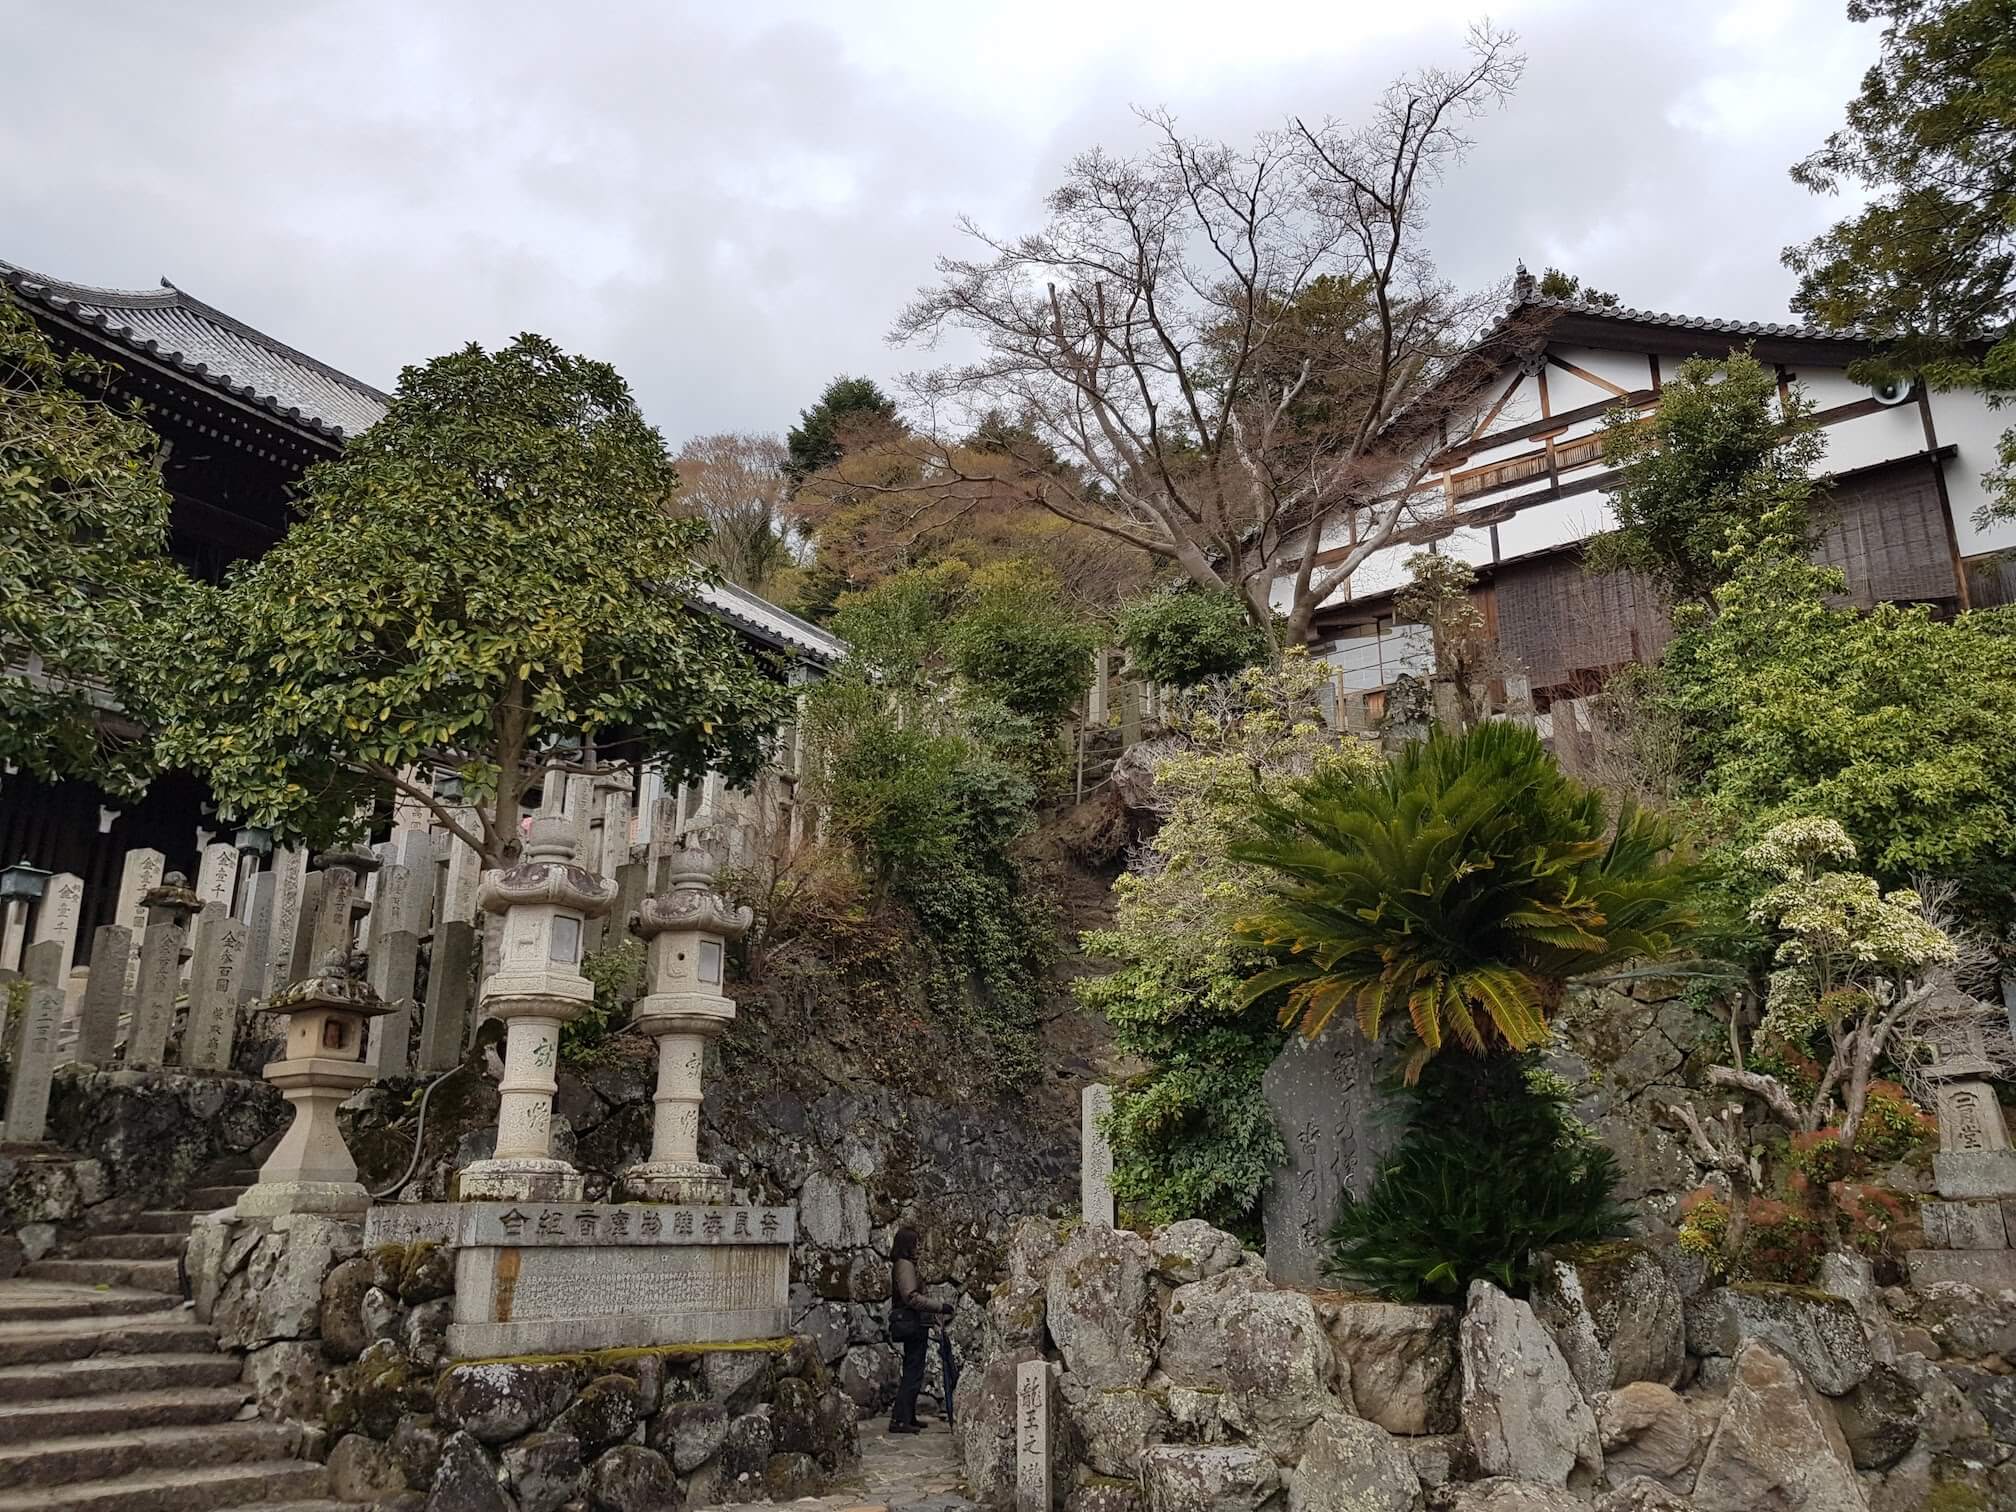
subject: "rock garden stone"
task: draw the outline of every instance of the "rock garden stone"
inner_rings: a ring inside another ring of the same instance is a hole
[[[1046,1332],[1046,1287],[1041,1281],[1009,1279],[996,1289],[986,1305],[987,1348],[992,1352],[1026,1348],[1041,1349]]]
[[[679,1485],[668,1461],[659,1453],[639,1444],[624,1444],[609,1450],[594,1461],[588,1477],[588,1503],[594,1512],[665,1512],[680,1505]]]
[[[1342,1371],[1310,1298],[1302,1292],[1275,1290],[1244,1268],[1176,1289],[1170,1298],[1160,1355],[1161,1370],[1174,1385],[1222,1392],[1216,1406],[1221,1420],[1286,1463],[1293,1463],[1307,1428],[1327,1412],[1350,1411],[1348,1374]]]
[[[1598,1396],[1593,1402],[1608,1476],[1615,1485],[1635,1478],[1651,1478],[1676,1487],[1682,1477],[1688,1477],[1702,1443],[1696,1419],[1687,1402],[1669,1388],[1656,1382],[1639,1380]]]
[[[1669,1274],[1650,1249],[1633,1241],[1619,1241],[1549,1254],[1541,1262],[1531,1301],[1536,1315],[1550,1329],[1585,1397],[1642,1380],[1671,1387],[1678,1383],[1687,1352],[1681,1295]]]
[[[246,1358],[245,1378],[263,1417],[273,1421],[315,1422],[322,1418],[324,1407],[322,1376],[326,1367],[319,1344],[306,1341],[280,1341],[252,1351]]]
[[[1182,1285],[1204,1280],[1240,1265],[1244,1257],[1243,1247],[1235,1237],[1199,1219],[1186,1219],[1154,1231],[1149,1240],[1156,1275],[1171,1285]]]
[[[1695,1503],[1657,1480],[1639,1475],[1627,1481],[1598,1500],[1593,1512],[1695,1512]]]
[[[1354,1416],[1333,1412],[1319,1419],[1308,1431],[1298,1466],[1286,1475],[1288,1512],[1412,1512],[1422,1494],[1419,1480],[1406,1454],[1384,1429]]]
[[[650,1422],[647,1437],[648,1446],[667,1456],[679,1474],[688,1475],[715,1456],[720,1451],[727,1434],[730,1420],[726,1410],[716,1403],[676,1402],[666,1405]]]
[[[703,1357],[702,1372],[708,1395],[732,1411],[742,1411],[756,1401],[768,1379],[771,1355],[759,1350],[724,1351],[709,1352]]]
[[[1686,1326],[1687,1347],[1697,1354],[1735,1359],[1745,1342],[1761,1342],[1795,1363],[1822,1394],[1838,1397],[1867,1377],[1874,1360],[1863,1325],[1853,1305],[1844,1299],[1812,1288],[1747,1283],[1713,1289],[1688,1307]]]
[[[453,1432],[443,1443],[439,1463],[426,1503],[427,1512],[513,1512],[512,1504],[499,1483],[497,1470],[481,1443],[469,1433]]]
[[[1166,1445],[1150,1448],[1141,1458],[1140,1481],[1148,1512],[1255,1512],[1280,1489],[1280,1471],[1272,1455],[1250,1447],[1205,1447]]]
[[[408,1489],[404,1472],[387,1444],[354,1432],[337,1441],[326,1462],[332,1491],[338,1500],[349,1502],[372,1502]]]
[[[565,1409],[574,1397],[578,1375],[573,1365],[555,1362],[494,1362],[455,1366],[443,1374],[436,1388],[435,1413],[444,1426],[465,1431],[484,1444],[498,1444],[544,1426]]]
[[[421,1367],[431,1369],[442,1363],[446,1353],[445,1333],[453,1314],[453,1298],[440,1298],[418,1304],[405,1313],[400,1330],[400,1338],[408,1355]]]
[[[638,1383],[629,1376],[611,1373],[591,1380],[562,1412],[550,1420],[553,1430],[576,1438],[585,1457],[591,1461],[605,1449],[630,1438],[640,1420]]]
[[[824,1476],[816,1459],[805,1453],[778,1453],[772,1455],[765,1467],[763,1483],[765,1493],[771,1501],[782,1502],[817,1496],[825,1489]]]
[[[445,1434],[433,1424],[431,1418],[415,1414],[406,1414],[399,1419],[388,1445],[408,1488],[424,1492],[432,1486],[441,1460]]]
[[[1486,1281],[1473,1282],[1459,1333],[1462,1432],[1479,1469],[1489,1476],[1577,1488],[1593,1486],[1602,1475],[1603,1463],[1596,1420],[1553,1340],[1526,1303],[1514,1300]]]
[[[1142,1499],[1137,1485],[1130,1481],[1096,1480],[1072,1490],[1063,1502],[1064,1512],[1143,1512]]]
[[[1834,1400],[1834,1410],[1857,1470],[1884,1470],[1904,1457],[1919,1440],[1920,1392],[1906,1374],[1889,1364],[1877,1363],[1866,1378],[1849,1392]]]
[[[323,1279],[319,1309],[319,1327],[322,1351],[331,1361],[346,1362],[354,1360],[376,1336],[365,1325],[362,1312],[363,1297],[372,1287],[376,1267],[370,1259],[361,1256],[339,1262]]]
[[[1410,1436],[1451,1432],[1458,1426],[1457,1311],[1447,1305],[1413,1305],[1366,1300],[1319,1298],[1315,1305],[1341,1365],[1347,1370],[1357,1414],[1395,1434]]]
[[[546,1431],[531,1434],[503,1449],[502,1461],[521,1512],[555,1512],[580,1496],[588,1480],[581,1442],[568,1432]]]
[[[1086,1464],[1097,1475],[1129,1480],[1137,1476],[1139,1455],[1147,1448],[1168,1438],[1171,1423],[1170,1413],[1154,1392],[1139,1387],[1085,1391],[1074,1389],[1067,1376],[1063,1393],[1065,1409],[1081,1443]]]
[[[715,1482],[718,1491],[727,1499],[748,1499],[748,1492],[759,1489],[768,1462],[775,1449],[769,1419],[763,1414],[751,1411],[730,1420],[716,1463]]]
[[[1429,1506],[1436,1512],[1589,1512],[1587,1502],[1559,1487],[1522,1481],[1507,1477],[1491,1477],[1471,1483],[1444,1485],[1429,1498]]]
[[[1735,1357],[1735,1376],[1722,1417],[1710,1442],[1691,1496],[1700,1512],[1758,1512],[1764,1508],[1787,1512],[1864,1512],[1864,1500],[1853,1469],[1849,1450],[1832,1410],[1789,1359],[1760,1342],[1745,1342]]]
[[[1129,1231],[1088,1226],[1077,1229],[1056,1255],[1048,1275],[1046,1297],[1047,1327],[1064,1359],[1066,1370],[1089,1389],[1138,1387],[1146,1378],[1153,1361],[1149,1330],[1152,1316],[1150,1284],[1151,1255],[1146,1241]]]

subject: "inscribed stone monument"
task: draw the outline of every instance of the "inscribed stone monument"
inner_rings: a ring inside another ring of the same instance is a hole
[[[1016,1459],[1015,1512],[1050,1512],[1052,1501],[1052,1482],[1050,1456],[1050,1363],[1038,1359],[1019,1364],[1016,1375]]]
[[[1269,1279],[1287,1286],[1321,1285],[1325,1241],[1344,1192],[1363,1198],[1400,1132],[1386,1115],[1378,1086],[1380,1051],[1348,1023],[1337,1025],[1314,1041],[1294,1034],[1263,1076],[1262,1091],[1289,1151],[1286,1164],[1276,1171],[1261,1199]]]
[[[115,1055],[119,1022],[126,1000],[126,963],[131,957],[132,932],[122,925],[101,926],[94,935],[74,1054],[77,1062],[101,1067],[110,1065]]]
[[[1111,1145],[1100,1124],[1111,1112],[1113,1104],[1112,1089],[1105,1084],[1090,1084],[1081,1091],[1081,1215],[1085,1224],[1110,1227],[1114,1225],[1116,1213],[1112,1182],[1113,1158]]]
[[[239,978],[248,954],[249,926],[224,915],[207,912],[195,927],[195,945],[190,970],[188,1019],[181,1048],[180,1064],[195,1070],[224,1071],[230,1069],[240,998]]]

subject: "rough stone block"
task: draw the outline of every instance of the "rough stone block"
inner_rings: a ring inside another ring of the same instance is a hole
[[[1933,1158],[1935,1184],[1941,1196],[1950,1199],[2016,1197],[2016,1151],[2000,1150],[1939,1152]]]
[[[1909,1251],[1906,1257],[1912,1284],[1920,1288],[1939,1282],[1951,1282],[1991,1291],[2016,1288],[2016,1250],[2002,1248],[1977,1250],[1937,1249]]]
[[[1962,1202],[1946,1201],[1929,1201],[1922,1204],[1920,1210],[1928,1248],[1944,1250],[1990,1250],[2007,1248],[2008,1234],[2002,1203],[1997,1201]]]

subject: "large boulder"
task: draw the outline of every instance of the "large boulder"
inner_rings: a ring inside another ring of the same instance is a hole
[[[499,1444],[543,1427],[568,1406],[575,1393],[579,1373],[573,1365],[561,1362],[497,1362],[457,1365],[441,1375],[435,1390],[435,1416],[444,1426],[466,1432],[483,1444]]]
[[[1594,1403],[1607,1475],[1613,1484],[1622,1484],[1634,1478],[1649,1478],[1677,1487],[1688,1477],[1702,1443],[1699,1424],[1687,1402],[1666,1386],[1650,1381],[1636,1381],[1596,1397]]]
[[[955,1438],[969,1494],[986,1506],[1001,1507],[1013,1502],[1015,1479],[1016,1377],[1019,1365],[1038,1357],[1032,1349],[996,1355],[981,1368],[964,1371],[955,1396]]]
[[[1430,1499],[1429,1504],[1437,1512],[1588,1512],[1588,1502],[1558,1487],[1523,1481],[1508,1477],[1490,1477],[1476,1482],[1450,1484],[1440,1488]]]
[[[1543,1257],[1531,1298],[1535,1313],[1552,1332],[1583,1394],[1590,1396],[1638,1381],[1652,1381],[1669,1387],[1678,1383],[1687,1356],[1682,1298],[1670,1275],[1651,1250],[1632,1241],[1619,1241],[1557,1252]]]
[[[1865,1512],[1847,1444],[1830,1408],[1788,1358],[1759,1342],[1746,1342],[1738,1353],[1727,1403],[1711,1441],[1691,1495],[1702,1512]]]
[[[1299,1464],[1287,1477],[1288,1512],[1413,1512],[1422,1490],[1407,1455],[1384,1429],[1353,1416],[1333,1412],[1319,1419],[1308,1432]]]
[[[1644,1476],[1632,1477],[1598,1500],[1593,1512],[1695,1512],[1695,1503],[1658,1481]]]
[[[588,1503],[594,1512],[665,1512],[680,1505],[679,1486],[670,1465],[663,1456],[643,1445],[624,1444],[609,1450],[594,1462],[589,1474]]]
[[[1483,1474],[1578,1489],[1595,1485],[1602,1475],[1603,1463],[1596,1420],[1553,1340],[1527,1303],[1513,1299],[1486,1281],[1471,1285],[1466,1312],[1458,1330],[1462,1377],[1461,1412],[1464,1436]]]
[[[1078,1228],[1057,1254],[1049,1270],[1046,1293],[1047,1325],[1070,1373],[1087,1389],[1133,1387],[1143,1384],[1153,1363],[1150,1330],[1152,1324],[1151,1255],[1146,1240],[1128,1231],[1089,1225]]]
[[[1244,1259],[1244,1250],[1238,1239],[1200,1219],[1187,1219],[1163,1227],[1152,1234],[1150,1240],[1156,1274],[1169,1284],[1179,1286],[1204,1280],[1240,1265]]]
[[[566,1408],[550,1422],[555,1431],[573,1436],[590,1462],[602,1451],[630,1438],[640,1419],[638,1382],[627,1375],[609,1374],[590,1381]]]
[[[1393,1434],[1412,1436],[1449,1433],[1458,1427],[1457,1309],[1446,1305],[1389,1303],[1351,1298],[1318,1297],[1315,1304],[1340,1364],[1340,1376],[1347,1372],[1357,1413]]]
[[[1833,1401],[1834,1410],[1857,1470],[1884,1470],[1903,1458],[1918,1441],[1922,1398],[1919,1390],[1904,1372],[1891,1365],[1878,1363],[1857,1387]]]
[[[1309,1296],[1300,1292],[1277,1290],[1243,1268],[1176,1289],[1169,1302],[1160,1354],[1161,1372],[1176,1386],[1220,1392],[1216,1410],[1226,1425],[1286,1463],[1293,1463],[1307,1428],[1327,1412],[1350,1411],[1349,1377],[1339,1369],[1335,1353]]]
[[[1011,1278],[997,1287],[989,1298],[985,1311],[985,1351],[989,1355],[1002,1352],[1041,1348],[1046,1334],[1046,1284],[1040,1280]]]
[[[711,1459],[719,1452],[726,1437],[730,1420],[728,1413],[719,1404],[708,1402],[678,1402],[669,1404],[651,1420],[647,1440],[648,1446],[667,1456],[681,1476],[689,1474]]]
[[[318,1344],[307,1341],[280,1341],[253,1351],[246,1356],[245,1378],[263,1417],[273,1421],[320,1422],[324,1409],[323,1375],[325,1366]]]
[[[504,1467],[521,1512],[557,1512],[582,1494],[587,1478],[582,1442],[566,1432],[537,1432],[507,1446],[502,1453]]]
[[[1137,1387],[1087,1391],[1076,1387],[1068,1376],[1061,1382],[1065,1408],[1088,1467],[1099,1476],[1131,1480],[1137,1475],[1139,1456],[1145,1449],[1168,1438],[1172,1418],[1159,1394]]]
[[[348,1502],[373,1502],[396,1495],[407,1489],[404,1473],[387,1445],[365,1435],[353,1433],[345,1436],[336,1443],[327,1461],[331,1489],[337,1500]]]
[[[1735,1359],[1745,1343],[1760,1342],[1794,1362],[1821,1393],[1836,1397],[1849,1391],[1868,1375],[1875,1361],[1861,1320],[1853,1304],[1843,1298],[1806,1287],[1745,1283],[1711,1289],[1687,1308],[1686,1346],[1697,1355]]]
[[[460,1431],[450,1434],[443,1443],[435,1475],[426,1502],[426,1512],[516,1512],[511,1501],[500,1485],[497,1468],[484,1448],[472,1435]]]
[[[1140,1480],[1148,1512],[1255,1512],[1279,1492],[1281,1472],[1272,1456],[1250,1447],[1209,1447],[1166,1445],[1150,1449],[1141,1458]]]

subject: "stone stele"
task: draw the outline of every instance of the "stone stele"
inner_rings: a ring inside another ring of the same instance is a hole
[[[780,1336],[789,1332],[789,1256],[795,1236],[795,1209],[746,1206],[469,1200],[457,1203],[379,1205],[366,1218],[365,1246],[432,1241],[454,1250],[455,1309],[446,1340],[450,1355],[461,1360],[663,1344],[719,1342]]]

